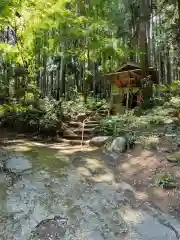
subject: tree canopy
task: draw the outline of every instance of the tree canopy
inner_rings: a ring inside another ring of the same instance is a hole
[[[132,0],[115,0],[111,1],[107,0],[51,0],[47,1],[43,0],[11,0],[0,2],[0,22],[1,32],[0,36],[1,70],[0,75],[2,83],[8,90],[14,81],[14,86],[27,86],[30,84],[36,86],[44,96],[50,93],[56,94],[56,98],[66,95],[70,88],[76,88],[86,95],[87,89],[95,89],[95,87],[102,77],[104,73],[115,71],[124,61],[129,60],[141,63],[142,67],[152,66],[156,66],[159,71],[160,82],[165,83],[169,83],[175,80],[179,79],[179,42],[180,4],[178,0],[174,1],[170,0],[166,1]],[[16,74],[17,78],[14,79],[14,73],[17,67],[25,68],[28,74],[23,76],[23,80]],[[5,93],[9,95],[9,90]]]

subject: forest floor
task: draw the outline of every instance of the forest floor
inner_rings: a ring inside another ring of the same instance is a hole
[[[103,148],[96,151],[91,151],[91,147],[89,150],[94,158],[104,161],[104,165],[113,171],[114,178],[117,182],[122,180],[132,185],[136,191],[136,196],[139,200],[151,203],[152,205],[166,213],[172,214],[180,218],[180,166],[179,161],[173,162],[168,162],[167,156],[174,152],[179,154],[179,150],[177,139],[170,135],[158,137],[154,135],[150,137],[148,144],[146,142],[146,147],[141,144],[137,144],[134,149],[124,154],[115,154],[114,156],[110,156],[106,153],[105,155]],[[58,143],[54,143],[52,139],[45,139],[33,137],[33,139],[31,135],[18,134],[3,132],[1,131],[0,141],[2,144],[11,142],[22,141],[24,138],[24,141],[35,141],[40,142],[48,146],[60,146],[60,150],[63,144]],[[155,186],[155,181],[157,176],[162,175],[167,173],[175,179],[176,187],[171,189],[166,189],[159,187]],[[72,152],[77,152],[80,148],[82,152],[84,147],[87,152],[87,147],[75,146],[71,146],[65,143],[65,149],[63,146],[62,148],[64,152],[68,145],[68,152],[72,147]],[[177,157],[180,158],[180,155]]]
[[[37,225],[41,234],[45,226],[42,224],[46,224],[47,232],[51,230],[46,219],[60,214],[69,219],[67,230],[63,239],[102,240],[106,239],[121,240],[146,240],[161,239],[165,240],[174,239],[180,239],[180,214],[179,209],[180,185],[179,168],[176,164],[168,163],[166,156],[167,150],[172,148],[172,140],[169,136],[159,138],[157,145],[157,149],[146,149],[138,143],[135,148],[127,153],[123,154],[109,154],[103,151],[103,149],[84,146],[71,146],[67,144],[53,143],[44,143],[36,141],[30,141],[21,136],[17,137],[10,136],[5,137],[1,137],[2,148],[16,154],[16,159],[12,155],[8,160],[8,166],[17,171],[23,170],[21,178],[16,181],[13,186],[7,187],[9,189],[3,193],[8,196],[2,198],[2,206],[9,206],[5,210],[4,216],[13,216],[16,221],[17,225],[12,224],[12,218],[1,219],[2,231],[0,227],[0,233],[1,239],[11,240],[11,234],[17,239],[26,239],[32,229]],[[177,185],[175,189],[166,190],[153,185],[156,175],[169,172],[175,176]],[[29,168],[32,164],[32,172],[27,172],[22,169],[24,166]],[[19,160],[23,164],[17,164]],[[23,229],[23,235],[19,228]],[[9,227],[3,228],[4,224]],[[172,217],[175,216],[177,220]]]
[[[165,213],[168,213],[177,217],[180,219],[180,166],[177,164],[168,162],[167,159],[166,154],[155,150],[145,149],[140,145],[135,147],[135,149],[125,155],[120,156],[116,156],[116,160],[112,163],[107,160],[106,164],[113,170],[115,178],[117,182],[122,180],[128,183],[134,187],[136,200],[143,202],[147,202],[156,208],[159,209]],[[171,189],[167,189],[156,186],[155,181],[158,175],[168,174],[167,173],[175,178],[176,187]]]
[[[173,214],[180,219],[180,151],[179,147],[180,139],[172,133],[173,134],[161,134],[163,127],[155,129],[152,129],[153,135],[150,129],[146,132],[146,136],[141,133],[143,137],[140,142],[141,143],[136,144],[135,148],[126,154],[121,154],[113,156],[103,153],[103,149],[94,152],[90,150],[92,156],[100,161],[104,161],[104,165],[113,172],[113,174],[115,181],[124,181],[132,185],[136,189],[135,193],[137,200],[148,202],[165,213]],[[48,146],[52,145],[56,147],[64,145],[63,144],[55,143],[50,137],[49,141],[43,138],[30,135],[10,133],[1,130],[0,144],[12,142],[15,142],[19,140],[40,142]],[[171,189],[166,189],[155,186],[156,177],[167,173],[175,179],[176,187]],[[173,153],[179,153],[178,160],[174,162],[169,162],[167,156]],[[80,147],[71,146],[64,144],[68,146],[68,151],[71,149],[76,152]]]

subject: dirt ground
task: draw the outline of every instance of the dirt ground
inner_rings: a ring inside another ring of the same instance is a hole
[[[161,138],[157,145],[159,149],[145,149],[142,145],[138,145],[131,151],[128,154],[120,155],[112,162],[106,155],[102,153],[102,149],[94,150],[89,149],[85,149],[85,152],[97,159],[100,159],[104,161],[105,167],[109,168],[113,172],[116,182],[124,181],[132,185],[136,189],[135,195],[136,201],[139,201],[139,203],[145,202],[162,211],[166,213],[176,216],[179,220],[180,218],[180,164],[178,167],[177,164],[168,162],[166,155],[166,150],[172,151],[174,144],[169,138],[169,140]],[[163,189],[154,185],[156,176],[162,173],[170,173],[170,175],[174,176],[176,181],[177,187],[173,189]],[[67,153],[73,152],[79,152],[79,147],[70,147]],[[15,138],[13,137],[6,136],[8,137],[1,136],[0,140],[2,144],[6,140]],[[52,146],[56,148],[56,143],[50,145]],[[63,151],[63,148],[58,150]],[[82,148],[82,154],[84,151]]]
[[[164,213],[168,213],[177,217],[180,218],[180,166],[177,166],[177,164],[168,162],[166,155],[163,151],[164,149],[164,144],[160,145],[163,147],[162,152],[155,150],[146,150],[141,146],[137,146],[126,156],[120,156],[116,161],[115,165],[111,166],[114,170],[117,182],[123,180],[132,185],[136,189],[135,196],[137,201],[142,202],[147,202],[158,209],[164,212]],[[177,185],[177,187],[173,189],[164,189],[155,186],[155,179],[158,174],[163,174],[168,173],[174,177]]]

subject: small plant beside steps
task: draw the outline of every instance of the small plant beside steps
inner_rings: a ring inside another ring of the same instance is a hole
[[[176,185],[175,180],[173,176],[167,173],[164,174],[160,175],[159,174],[156,178],[155,183],[156,187],[160,187],[164,189],[171,189],[176,187]]]

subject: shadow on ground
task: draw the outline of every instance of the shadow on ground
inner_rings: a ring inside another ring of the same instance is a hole
[[[168,191],[155,188],[152,184],[154,181],[154,176],[158,173],[166,169],[164,157],[156,152],[145,150],[138,145],[130,154],[111,156],[102,152],[102,150],[88,147],[72,146],[60,144],[46,144],[19,139],[4,142],[3,147],[9,151],[15,152],[18,154],[22,154],[31,160],[34,169],[45,169],[61,181],[59,177],[65,177],[66,184],[62,182],[63,188],[58,188],[62,191],[58,197],[58,202],[61,197],[65,199],[68,208],[67,212],[71,215],[73,225],[77,221],[73,218],[79,218],[79,225],[74,226],[74,238],[68,237],[64,239],[81,239],[78,227],[82,230],[91,231],[100,229],[103,239],[128,239],[179,239],[179,233],[180,225],[170,217],[166,217],[157,210],[159,209],[167,213],[173,213],[180,206],[175,196],[175,192],[179,197],[179,189]],[[80,220],[80,216],[84,216],[84,220]],[[99,238],[94,238],[94,240],[102,240]],[[178,213],[176,212],[178,218]]]

